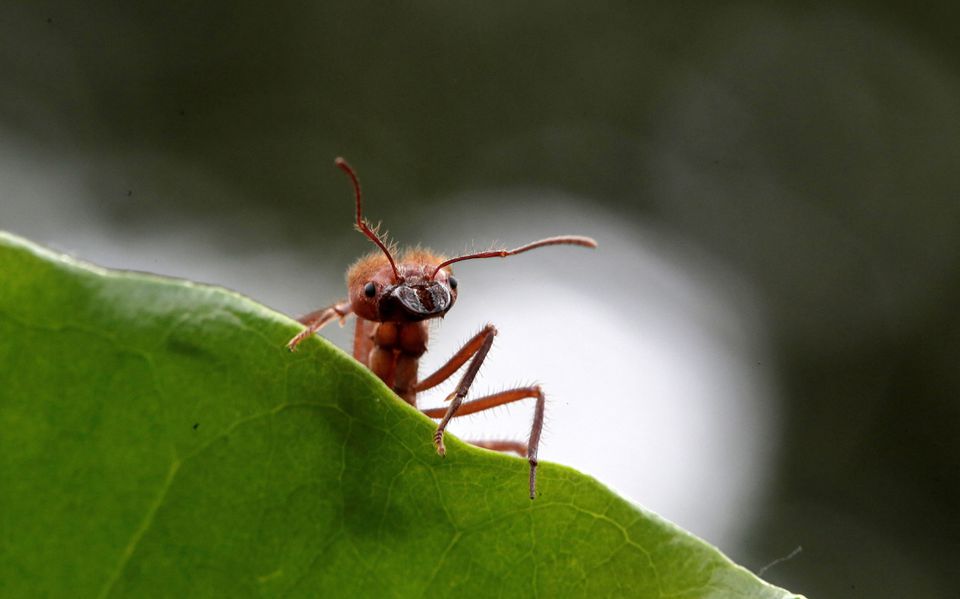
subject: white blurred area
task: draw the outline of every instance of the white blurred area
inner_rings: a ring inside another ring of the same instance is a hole
[[[493,322],[501,332],[476,384],[475,394],[540,382],[548,396],[546,427],[540,451],[541,459],[569,465],[591,475],[622,494],[730,551],[735,549],[747,520],[762,498],[765,479],[777,445],[773,365],[764,345],[760,303],[738,277],[663,230],[630,227],[617,215],[600,215],[587,198],[554,197],[539,190],[497,190],[451,198],[443,215],[432,214],[420,239],[397,239],[402,244],[419,242],[447,253],[484,248],[494,239],[510,246],[548,235],[572,233],[594,236],[601,246],[596,250],[571,247],[546,248],[516,257],[462,263],[456,269],[460,287],[458,304],[435,330],[422,372],[434,370],[486,322]],[[200,224],[164,223],[131,234],[98,216],[94,200],[78,202],[85,169],[64,164],[51,173],[49,156],[32,156],[0,147],[0,227],[106,267],[135,269],[223,285],[289,314],[300,314],[343,297],[342,272],[349,264],[329,264],[255,239],[241,256],[217,243]],[[527,438],[533,406],[523,403],[455,421],[450,431],[466,439]],[[345,330],[332,326],[325,334],[343,347],[349,342],[351,322]],[[450,390],[450,383],[425,396],[422,405],[437,405]]]

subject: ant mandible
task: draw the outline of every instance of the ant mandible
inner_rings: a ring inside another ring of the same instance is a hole
[[[439,455],[445,456],[444,433],[451,418],[467,415],[528,398],[537,399],[528,444],[508,440],[472,441],[474,445],[498,451],[510,451],[527,458],[530,465],[529,488],[531,500],[535,497],[538,447],[543,424],[545,397],[539,386],[533,385],[504,391],[463,402],[498,332],[490,323],[467,342],[449,361],[428,377],[418,380],[418,363],[427,348],[428,337],[427,320],[445,316],[457,299],[457,283],[450,265],[465,260],[510,256],[549,245],[575,245],[592,248],[598,245],[592,238],[581,236],[558,236],[539,240],[511,250],[494,250],[448,258],[420,248],[409,249],[396,260],[376,229],[370,227],[362,215],[360,185],[355,172],[343,158],[338,157],[334,163],[350,177],[355,192],[356,206],[356,228],[380,248],[360,259],[347,270],[348,299],[308,314],[297,320],[307,327],[287,343],[290,351],[335,318],[342,321],[352,313],[357,317],[352,355],[371,370],[400,397],[416,408],[416,394],[434,387],[449,378],[465,364],[469,364],[454,392],[447,397],[450,407],[421,410],[428,417],[441,419],[432,440]]]

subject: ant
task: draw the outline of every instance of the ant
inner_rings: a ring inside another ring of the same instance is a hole
[[[346,173],[352,181],[356,204],[356,228],[380,249],[356,261],[346,272],[348,299],[308,314],[297,320],[307,327],[286,344],[291,351],[335,318],[342,324],[351,313],[357,316],[352,356],[369,368],[404,401],[417,408],[416,395],[443,382],[469,362],[467,368],[454,392],[447,397],[450,407],[421,410],[429,418],[440,419],[433,441],[439,456],[445,456],[444,431],[452,418],[467,415],[528,398],[537,399],[528,444],[508,440],[472,441],[474,445],[497,451],[510,451],[527,458],[530,465],[529,488],[531,500],[535,497],[538,448],[543,424],[545,397],[539,386],[533,385],[504,391],[463,402],[498,332],[490,323],[467,342],[449,361],[428,377],[418,380],[418,361],[427,350],[428,335],[427,320],[444,317],[456,301],[458,284],[450,265],[467,260],[510,256],[549,245],[576,245],[591,248],[598,246],[592,238],[580,236],[558,236],[539,240],[511,250],[493,250],[448,258],[420,248],[408,249],[397,260],[378,232],[378,227],[371,228],[362,215],[360,183],[354,170],[343,158],[337,157],[334,164]]]

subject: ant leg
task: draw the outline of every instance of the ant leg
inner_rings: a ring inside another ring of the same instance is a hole
[[[487,338],[495,336],[498,330],[492,325],[488,324],[470,340],[442,366],[434,373],[416,383],[413,388],[416,393],[432,388],[441,383],[450,377],[480,350]]]
[[[527,446],[521,442],[509,440],[469,440],[468,443],[478,447],[501,452],[512,452],[517,454],[522,457],[527,457]]]
[[[455,391],[445,399],[452,402],[444,412],[434,436],[434,443],[439,455],[445,455],[445,447],[443,443],[443,438],[446,427],[450,420],[458,410],[492,345],[494,334],[488,334],[482,338],[482,342],[470,361],[468,366]],[[454,363],[466,351],[462,350],[437,372],[443,372]],[[434,413],[443,409],[429,410],[425,412],[429,416]]]
[[[538,448],[543,426],[545,397],[539,386],[531,386],[500,392],[469,401],[461,404],[462,398],[459,387],[450,407],[446,409],[438,408],[423,410],[424,414],[432,418],[443,417],[433,439],[441,456],[445,451],[442,441],[443,431],[451,418],[468,415],[528,398],[537,398],[529,440],[524,452],[517,451],[515,442],[503,441],[482,442],[474,444],[493,449],[516,451],[527,458],[530,465],[530,498],[535,499],[536,476]],[[464,380],[471,374],[475,375],[479,365],[474,369],[476,358],[465,375]],[[482,354],[478,353],[477,357],[482,358],[486,354],[485,350]],[[470,377],[468,384],[473,381]],[[465,381],[461,381],[461,388]]]
[[[335,318],[339,318],[342,322],[348,315],[352,313],[352,308],[349,301],[344,301],[325,308],[314,311],[297,319],[302,324],[308,327],[300,332],[288,342],[287,346],[290,351],[296,351],[297,346],[305,339],[314,334],[329,322]]]

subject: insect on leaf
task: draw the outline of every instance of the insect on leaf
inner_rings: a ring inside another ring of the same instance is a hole
[[[430,440],[436,425],[397,398],[357,362],[318,337],[307,341],[295,355],[284,344],[300,327],[291,320],[228,290],[146,275],[97,269],[4,234],[0,239],[0,594],[6,597],[324,597],[738,597],[779,598],[794,596],[764,583],[697,538],[618,497],[587,476],[561,466],[543,464],[537,501],[527,498],[525,461],[477,449],[449,438],[447,458],[438,458]]]

